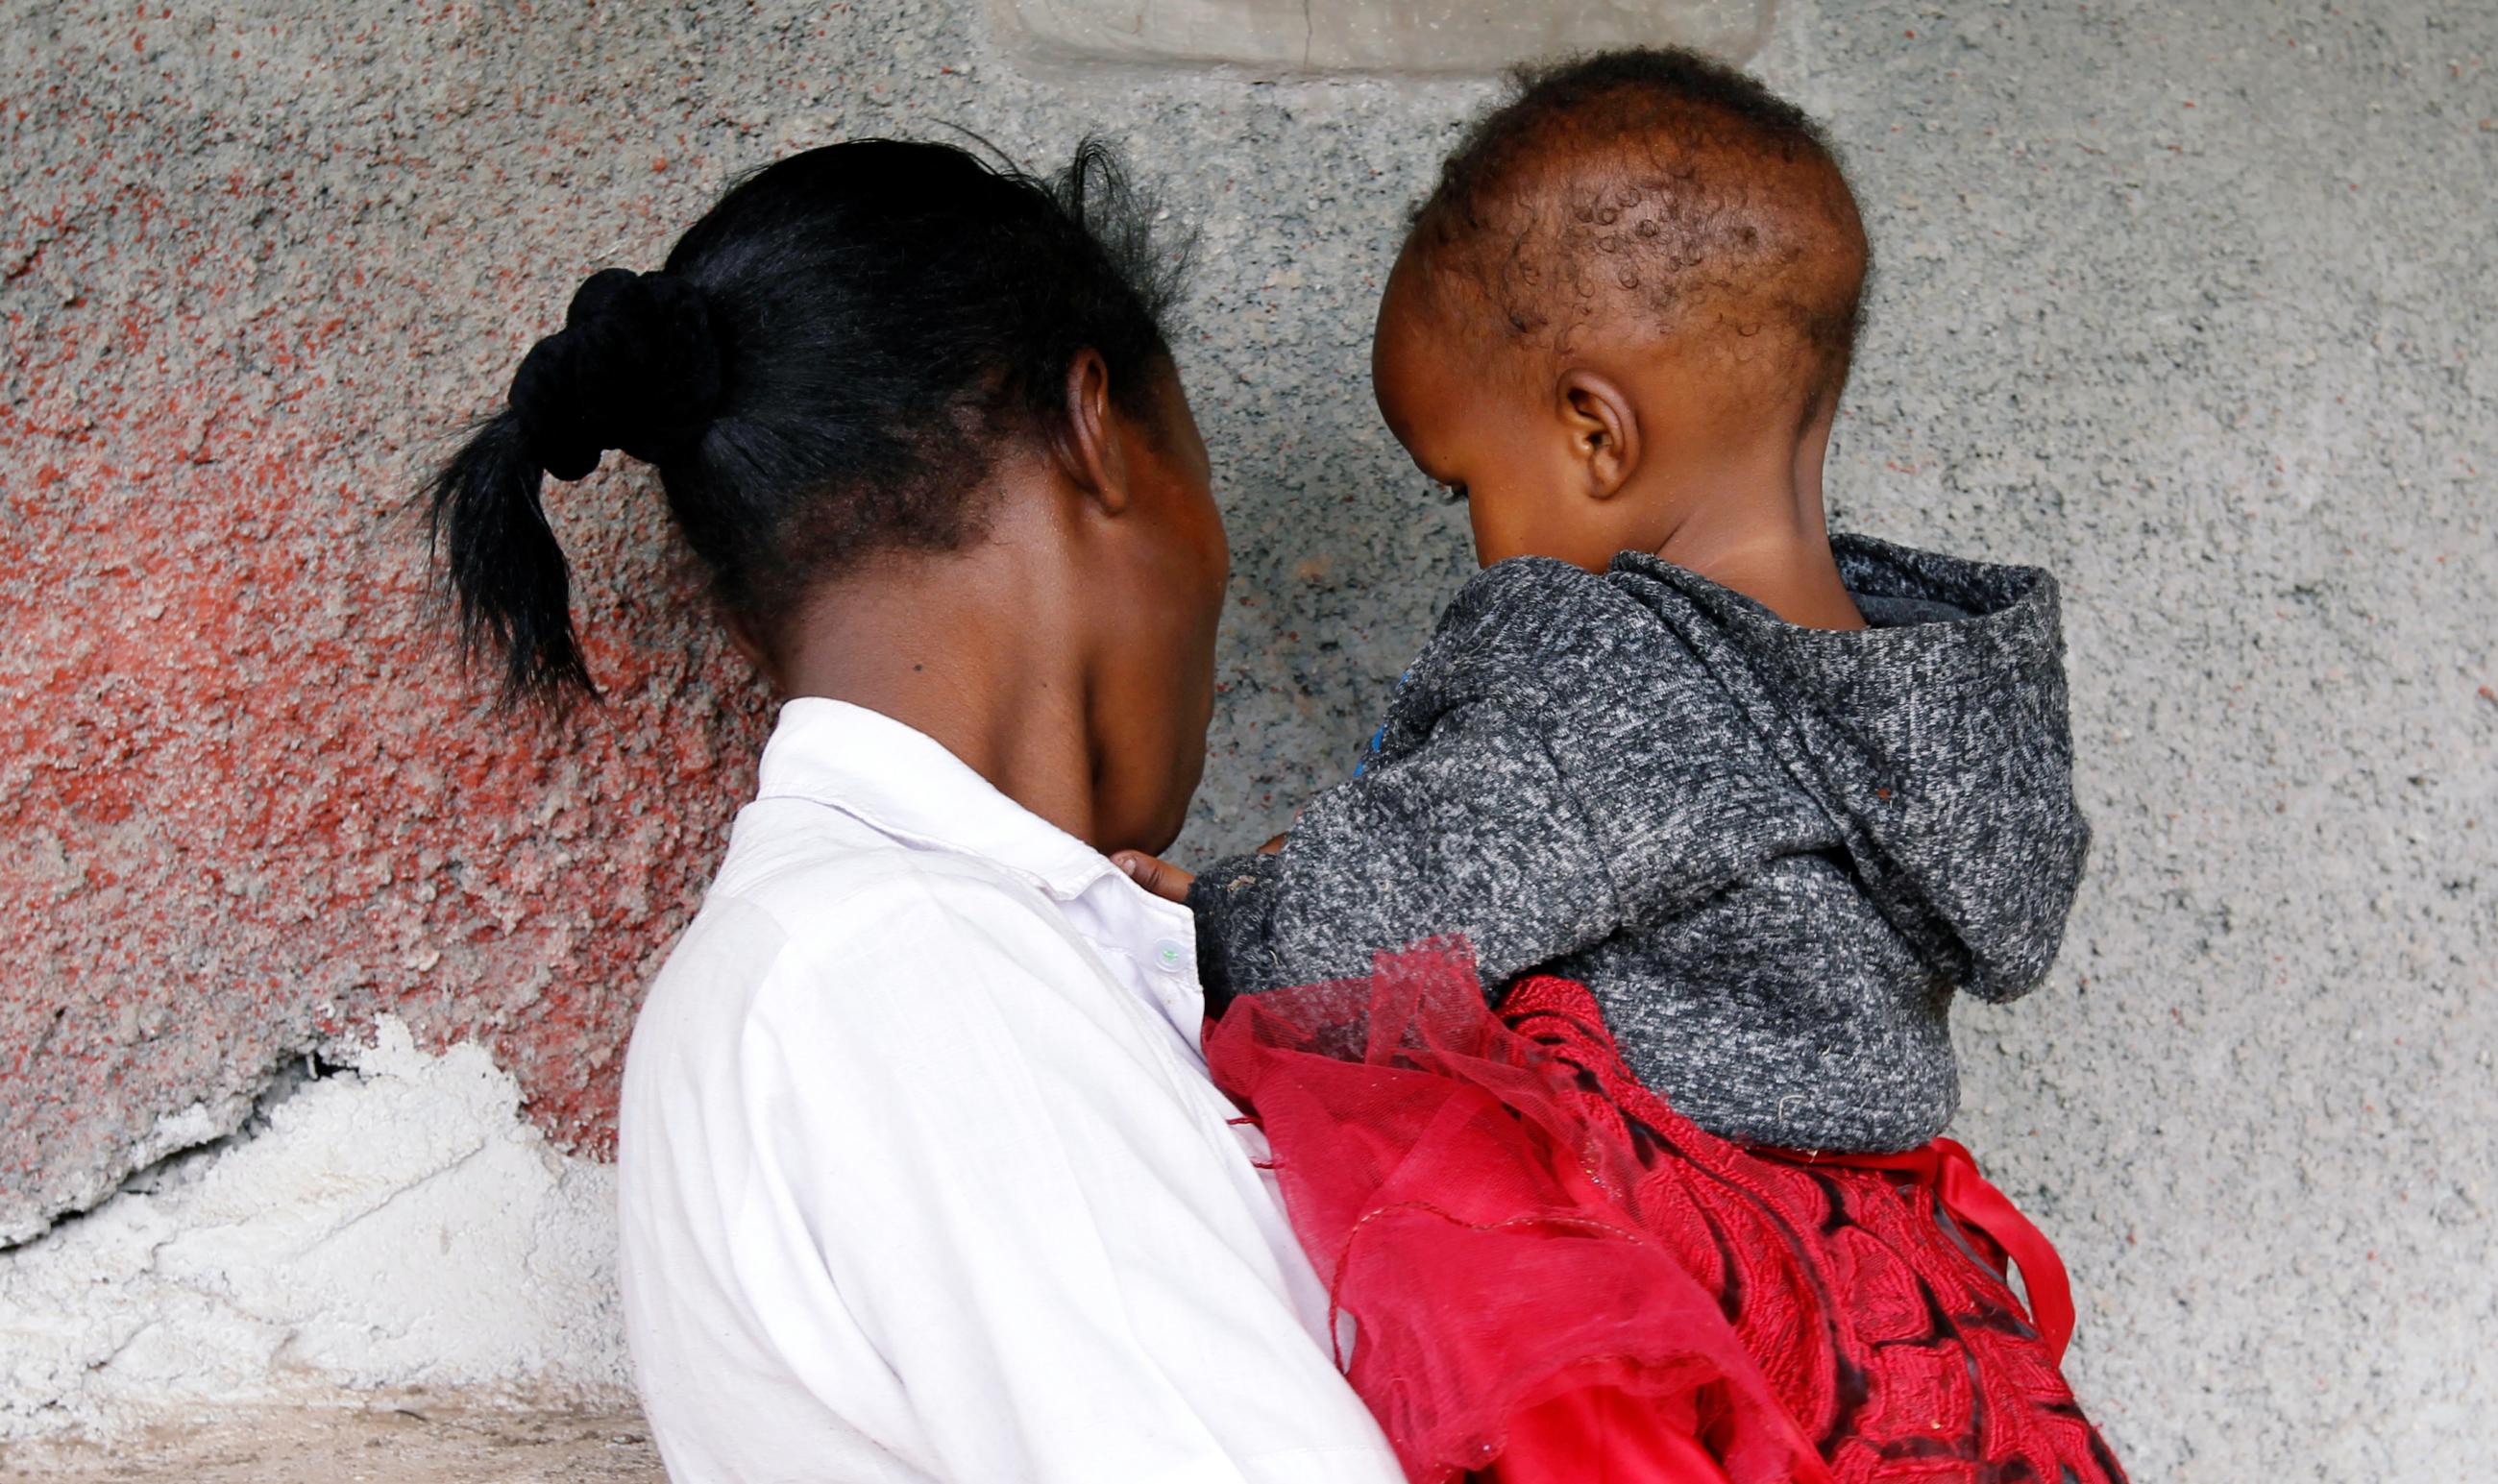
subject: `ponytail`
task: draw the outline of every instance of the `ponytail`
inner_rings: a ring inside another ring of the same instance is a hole
[[[583,660],[570,614],[568,567],[541,505],[543,475],[569,482],[589,476],[611,447],[652,463],[677,458],[698,443],[721,395],[721,360],[703,297],[692,284],[667,274],[610,269],[592,275],[574,295],[562,332],[536,342],[514,377],[507,409],[480,427],[438,472],[430,489],[431,533],[457,608],[464,646],[468,653],[499,652],[504,659],[503,693],[507,702],[536,700],[556,707],[598,693]]]
[[[517,414],[506,409],[477,429],[435,474],[428,490],[432,540],[457,611],[463,649],[473,657],[496,653],[502,660],[502,693],[507,702],[537,700],[560,707],[574,698],[597,695],[582,657],[569,610],[569,581],[565,557],[541,507],[543,469],[530,453]]]

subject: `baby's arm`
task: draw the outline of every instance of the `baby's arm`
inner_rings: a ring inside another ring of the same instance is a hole
[[[1604,937],[1619,923],[1616,895],[1599,838],[1552,761],[1536,720],[1499,703],[1480,702],[1443,715],[1423,744],[1314,798],[1276,851],[1220,860],[1195,878],[1185,897],[1197,913],[1201,973],[1210,994],[1220,997],[1368,973],[1373,955],[1435,937],[1461,936],[1472,946],[1488,986]]]

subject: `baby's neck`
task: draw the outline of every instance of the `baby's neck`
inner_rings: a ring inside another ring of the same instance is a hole
[[[1755,416],[1745,421],[1762,432],[1752,440],[1727,442],[1660,475],[1668,497],[1661,503],[1676,516],[1654,554],[1759,602],[1791,625],[1826,629],[1860,629],[1867,626],[1838,570],[1828,537],[1822,484],[1824,460],[1838,407],[1834,395],[1802,414],[1790,438],[1768,431],[1782,425]],[[1681,444],[1687,450],[1710,449],[1714,440],[1702,435]]]
[[[1867,626],[1842,580],[1817,509],[1763,510],[1762,503],[1720,499],[1680,523],[1654,554],[1765,605],[1782,620],[1800,627],[1858,630]]]

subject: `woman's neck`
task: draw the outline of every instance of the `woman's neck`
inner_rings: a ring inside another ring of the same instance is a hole
[[[1094,767],[1086,725],[1084,652],[1067,604],[1029,580],[1033,564],[1015,560],[1016,544],[994,529],[960,553],[884,556],[820,589],[778,647],[775,679],[786,695],[829,697],[878,711],[934,739],[1007,796],[1077,838],[1091,838],[1095,821]]]

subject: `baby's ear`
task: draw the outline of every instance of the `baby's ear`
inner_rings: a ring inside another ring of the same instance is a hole
[[[1576,366],[1564,372],[1558,385],[1558,412],[1569,437],[1571,455],[1585,474],[1586,491],[1596,499],[1609,499],[1626,486],[1637,467],[1641,453],[1641,436],[1632,403],[1619,385],[1595,370]]]

